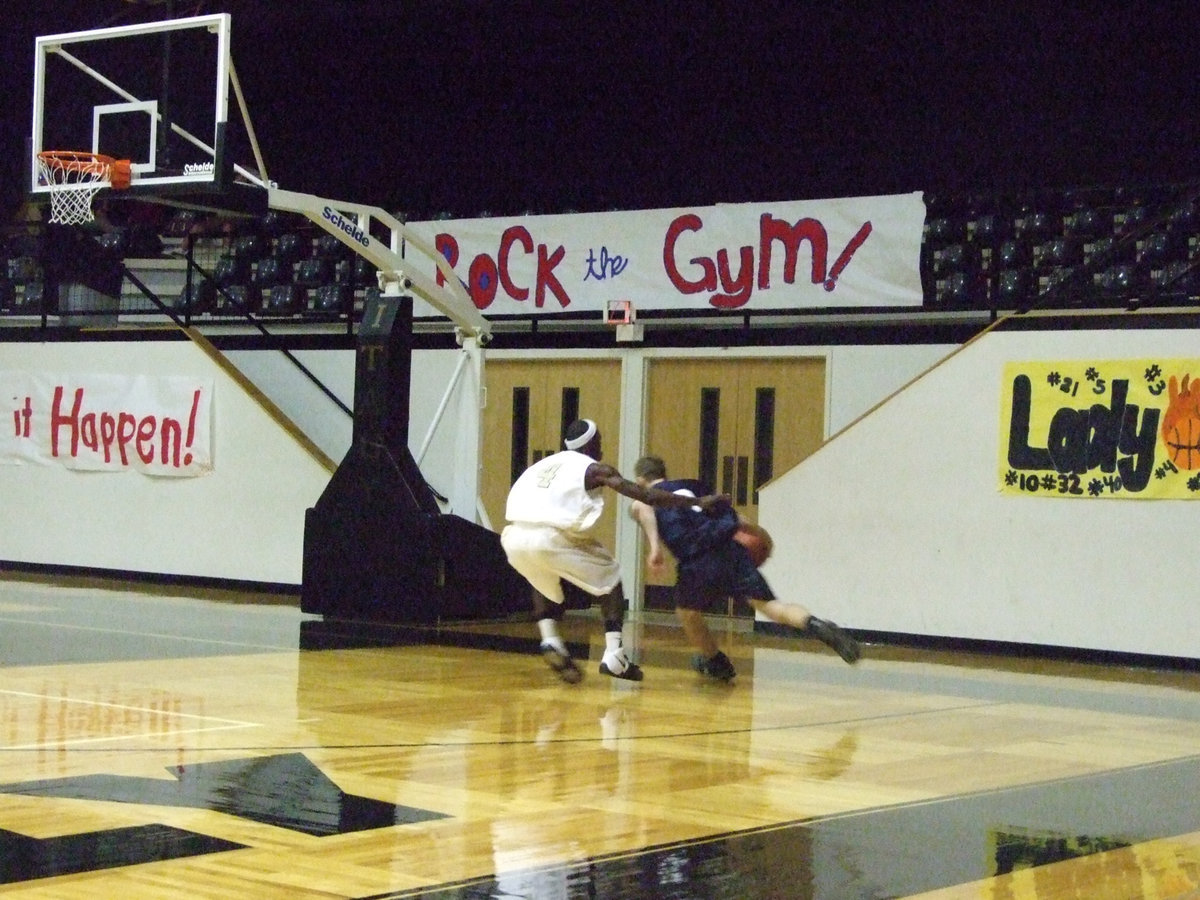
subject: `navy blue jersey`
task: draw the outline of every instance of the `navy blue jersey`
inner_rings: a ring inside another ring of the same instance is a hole
[[[655,513],[660,538],[680,562],[686,562],[729,542],[738,526],[738,516],[731,506],[725,505],[708,513],[693,507],[655,507]],[[685,490],[698,497],[710,494],[706,485],[695,479],[677,479],[658,482],[654,487],[673,493]]]
[[[678,561],[676,605],[693,609],[715,609],[725,598],[771,600],[774,594],[742,545],[731,539],[739,524],[738,514],[731,506],[725,505],[706,513],[693,508],[654,507],[660,537]],[[671,492],[686,490],[697,496],[710,494],[706,484],[692,479],[659,481],[654,487]]]

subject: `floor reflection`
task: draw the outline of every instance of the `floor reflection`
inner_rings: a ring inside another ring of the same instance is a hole
[[[1049,676],[919,659],[880,664],[887,651],[855,669],[762,636],[737,637],[739,679],[733,686],[709,684],[687,668],[689,650],[676,632],[637,632],[640,660],[655,670],[644,686],[603,679],[595,673],[595,621],[568,622],[563,629],[575,657],[590,660],[582,694],[555,681],[538,659],[536,629],[528,621],[417,626],[322,621],[292,607],[74,590],[67,594],[18,586],[0,599],[0,659],[11,677],[0,697],[8,816],[0,836],[0,883],[8,884],[241,849],[244,830],[219,839],[190,831],[194,819],[108,829],[86,818],[73,835],[32,837],[12,822],[54,815],[55,803],[118,803],[146,807],[137,814],[166,819],[165,808],[209,811],[300,835],[324,850],[350,838],[377,840],[379,857],[391,860],[412,884],[405,854],[428,853],[430,871],[460,871],[459,857],[471,852],[485,877],[369,897],[504,898],[772,898],[835,900],[903,897],[996,878],[965,896],[995,899],[1142,897],[1131,873],[1152,873],[1160,899],[1200,891],[1200,849],[1184,852],[1163,840],[1200,831],[1200,755],[1189,755],[1200,706],[1196,689],[1137,690],[1136,679]],[[655,823],[676,814],[692,828],[665,835],[711,833],[687,817],[709,816],[710,797],[737,798],[744,821],[779,823],[669,844],[654,836]],[[931,796],[918,802],[872,800],[873,767],[900,765],[906,747],[931,743],[936,752],[901,772],[899,796]],[[1080,721],[1122,734],[1103,763],[1055,769],[1064,753],[1090,762],[1094,750]],[[269,704],[247,701],[245,719],[231,717],[242,680],[274,687]],[[845,813],[808,815],[811,795],[855,793]],[[1178,744],[1157,756],[1142,756],[1145,728],[1165,725]],[[480,660],[515,677],[482,689],[470,669]],[[1106,771],[1007,787],[1045,772]],[[215,716],[208,675],[217,669],[226,679]],[[655,792],[685,798],[673,807],[648,811]],[[123,662],[92,684],[92,662]],[[1067,751],[1055,729],[1061,712],[1073,743]],[[431,647],[492,651],[502,656],[424,650]],[[1004,750],[1027,741],[1038,746],[1026,756]],[[1055,863],[1081,860],[1064,879]],[[589,856],[588,847],[635,849]],[[178,672],[184,658],[196,660],[185,679]],[[477,832],[462,824],[477,812]],[[38,762],[53,750],[55,767]]]
[[[543,900],[581,900],[585,898],[789,898],[793,900],[836,900],[901,897],[1056,862],[1095,855],[1095,861],[1080,870],[1081,899],[1143,896],[1142,892],[1112,893],[1103,885],[1128,882],[1128,872],[1107,871],[1103,853],[1163,835],[1182,834],[1200,829],[1200,812],[1193,801],[1200,789],[1200,759],[1138,770],[896,808],[886,808],[805,823],[728,835],[714,840],[650,849],[641,853],[589,860],[570,866],[511,871],[498,878],[420,893],[422,897],[450,900],[533,897]],[[1022,897],[1063,897],[1061,876],[1039,891],[976,894],[994,900]],[[1196,888],[1197,870],[1179,873],[1182,888]],[[1139,797],[1136,810],[1128,798]]]

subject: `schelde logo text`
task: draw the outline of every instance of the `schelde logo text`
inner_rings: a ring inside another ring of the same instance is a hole
[[[200,163],[189,163],[184,166],[184,174],[188,175],[197,174],[213,174],[215,171],[215,163],[211,162],[204,162]]]
[[[369,246],[370,240],[367,234],[354,223],[348,220],[329,206],[325,206],[322,211],[323,217],[363,246]]]

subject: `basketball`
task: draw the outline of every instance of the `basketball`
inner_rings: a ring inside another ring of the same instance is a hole
[[[760,526],[750,523],[742,522],[732,538],[746,548],[756,567],[763,565],[771,555],[773,548],[773,542],[768,532]]]

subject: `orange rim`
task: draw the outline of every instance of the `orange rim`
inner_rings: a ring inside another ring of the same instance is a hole
[[[82,151],[42,151],[37,154],[47,165],[66,172],[79,173],[101,173],[107,178],[111,187],[118,190],[128,188],[131,182],[131,160],[116,160],[107,155]]]

